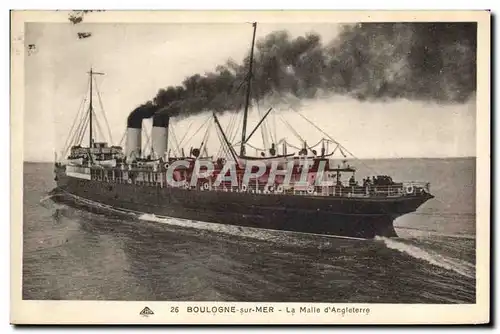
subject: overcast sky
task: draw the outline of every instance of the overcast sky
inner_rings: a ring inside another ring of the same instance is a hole
[[[179,84],[187,76],[212,70],[230,57],[239,63],[249,49],[252,29],[250,24],[111,24],[27,23],[25,33],[25,45],[35,44],[36,51],[25,57],[25,146],[24,159],[28,161],[53,161],[54,150],[61,150],[81,101],[88,88],[87,72],[91,66],[97,71],[105,72],[106,76],[98,77],[98,83],[115,144],[120,140],[125,129],[127,116],[134,108],[155,96],[159,88]],[[361,102],[342,96],[334,96],[327,99],[302,101],[301,111],[359,157],[440,157],[475,156],[475,103],[446,105],[400,100],[389,102]],[[340,31],[336,24],[303,24],[259,24],[257,32],[257,39],[277,30],[287,30],[295,37],[311,31],[319,33],[325,41],[330,41]],[[286,117],[311,144],[323,137],[301,122],[296,115],[291,114]],[[181,137],[190,120],[185,120],[174,126],[177,136]],[[77,39],[77,32],[92,32],[91,38]],[[279,123],[278,136],[288,134]],[[250,118],[250,124],[258,122],[255,111]],[[208,148],[218,151],[213,141]],[[287,108],[277,108],[284,116]],[[227,123],[229,116],[224,116],[222,121]],[[290,141],[300,145],[292,136]],[[196,122],[206,117],[195,117]]]

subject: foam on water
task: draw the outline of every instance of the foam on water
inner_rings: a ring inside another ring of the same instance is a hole
[[[473,279],[475,278],[474,271],[475,266],[469,262],[445,256],[434,251],[429,250],[425,250],[419,247],[401,241],[383,237],[376,236],[375,240],[382,241],[387,248],[393,249],[410,256],[427,262],[433,265],[452,271],[469,278]]]
[[[236,235],[261,240],[272,240],[277,238],[265,230],[255,228],[213,223],[187,220],[183,219],[166,217],[159,217],[153,214],[141,214],[138,219],[142,220],[171,225],[204,230],[232,235]]]
[[[451,238],[464,239],[475,240],[477,236],[469,234],[459,233],[450,234],[452,233],[444,233],[436,230],[430,229],[418,228],[408,227],[394,226],[398,236],[405,238],[409,237],[410,238],[416,237],[435,236],[449,237]]]
[[[52,195],[48,195],[42,198],[41,198],[39,202],[42,203],[49,199],[50,199],[55,196],[57,195],[53,194],[50,194]]]
[[[326,235],[277,230],[272,230],[250,227],[244,227],[232,225],[195,221],[166,217],[159,217],[153,214],[141,214],[138,219],[142,220],[177,226],[206,230],[214,232],[266,241],[280,242],[287,238],[287,242],[290,242],[290,238],[293,238],[295,243],[308,243],[308,241],[300,240],[300,237],[304,235],[318,236],[326,238],[357,240],[366,240],[366,239],[346,237],[342,236]]]
[[[57,195],[48,195],[39,200],[39,204],[44,207],[48,209],[52,209],[56,211],[60,210],[64,210],[68,208],[67,206],[53,201],[52,199]]]

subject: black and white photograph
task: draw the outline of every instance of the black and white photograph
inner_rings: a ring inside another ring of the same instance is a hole
[[[119,316],[138,323],[152,321],[197,323],[205,321],[233,323],[261,317],[268,322],[329,322],[376,323],[382,306],[408,311],[404,306],[483,307],[456,321],[488,321],[489,269],[489,77],[480,77],[489,74],[489,12],[459,12],[453,15],[400,12],[401,17],[382,14],[330,12],[329,20],[286,13],[240,13],[234,17],[198,12],[178,14],[89,10],[47,12],[12,12],[11,21],[23,31],[12,30],[13,87],[20,87],[20,94],[13,95],[12,149],[17,146],[18,159],[10,167],[18,177],[19,219],[13,214],[11,224],[17,226],[19,270],[19,302],[114,302],[103,307],[112,313],[113,305],[126,305],[133,311]],[[38,304],[36,320],[51,309]],[[399,322],[384,310],[384,321]],[[428,314],[417,321],[437,319]]]

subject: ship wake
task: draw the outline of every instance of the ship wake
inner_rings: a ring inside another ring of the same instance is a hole
[[[364,241],[368,239],[341,236],[317,234],[280,230],[273,230],[250,227],[246,227],[214,223],[187,220],[175,218],[158,216],[151,214],[141,214],[138,218],[141,220],[194,229],[206,230],[213,232],[266,241],[275,242],[300,243],[299,239],[303,239],[302,236],[318,236],[327,239],[332,239],[362,240]],[[303,240],[304,243],[309,243],[309,240]]]
[[[47,209],[54,210],[54,212],[58,212],[64,210],[68,208],[67,206],[57,202],[56,199],[58,195],[56,194],[51,194],[44,197],[39,200],[39,204]]]
[[[395,229],[398,235],[403,238],[427,237],[431,237],[436,236],[454,238],[458,239],[462,239],[475,240],[476,236],[475,235],[457,232],[458,233],[445,233],[434,229],[422,228],[407,227],[395,226]]]
[[[403,242],[400,240],[396,240],[384,237],[377,236],[374,240],[382,241],[387,248],[393,249],[417,259],[425,261],[435,266],[451,271],[453,271],[468,278],[475,279],[475,265],[466,261],[443,255],[433,250],[426,250],[420,247]]]

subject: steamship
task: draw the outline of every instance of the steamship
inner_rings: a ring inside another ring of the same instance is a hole
[[[303,118],[325,136],[317,145],[308,145],[305,140],[295,147],[287,139],[277,140],[264,149],[254,148],[248,140],[265,125],[272,108],[267,111],[247,136],[247,128],[251,91],[252,69],[256,28],[254,24],[243,112],[232,116],[242,115],[241,130],[241,141],[234,143],[234,128],[224,127],[215,111],[209,115],[221,142],[221,148],[216,155],[208,155],[206,136],[200,145],[185,151],[173,131],[172,115],[151,103],[136,109],[128,116],[125,146],[110,146],[106,141],[97,141],[95,132],[97,116],[93,104],[95,76],[104,74],[89,70],[89,107],[82,109],[80,121],[76,118],[62,154],[55,162],[54,170],[57,186],[54,190],[55,198],[67,203],[89,207],[97,206],[115,212],[135,215],[146,214],[192,220],[193,224],[207,222],[268,229],[364,238],[372,238],[378,236],[397,237],[393,224],[395,218],[413,212],[432,197],[429,182],[393,181],[390,176],[380,175],[356,180],[356,168],[347,157],[348,150],[304,116]],[[152,119],[151,137],[147,136],[147,145],[143,145],[144,119]],[[245,152],[251,147],[261,153],[252,156]],[[199,167],[209,165],[214,169],[209,173]],[[88,146],[81,145],[88,132]],[[255,170],[256,163],[264,166],[263,170]]]

